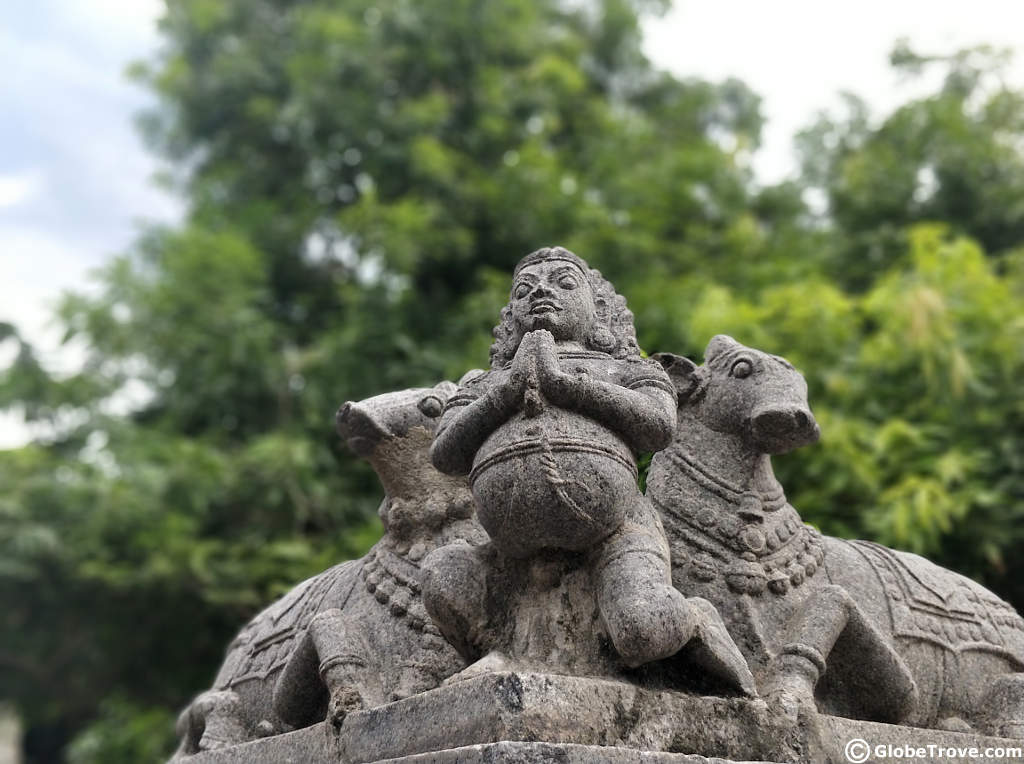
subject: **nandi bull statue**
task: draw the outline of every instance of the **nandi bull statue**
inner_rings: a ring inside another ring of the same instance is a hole
[[[743,346],[727,336],[717,336],[708,344],[703,367],[669,353],[656,355],[671,376],[678,395],[678,429],[673,445],[654,456],[648,478],[648,495],[660,512],[672,547],[674,584],[682,591],[705,598],[716,606],[751,667],[763,696],[793,718],[814,710],[852,718],[1024,738],[1024,622],[1008,604],[974,582],[915,555],[891,550],[873,543],[825,537],[802,523],[773,474],[770,457],[817,441],[820,432],[807,402],[807,387],[801,375],[785,359]]]
[[[626,301],[585,261],[562,247],[550,247],[526,255],[515,269],[509,303],[496,330],[489,371],[473,379],[449,400],[431,450],[432,461],[443,473],[469,475],[479,519],[492,541],[484,548],[455,545],[437,550],[425,562],[424,603],[442,631],[469,659],[484,656],[469,672],[531,667],[571,673],[600,673],[671,657],[693,639],[700,646],[696,659],[742,693],[753,693],[753,678],[714,609],[706,601],[686,597],[672,587],[668,547],[658,516],[637,487],[637,455],[668,446],[675,425],[675,392],[662,366],[641,356]],[[610,641],[613,653],[601,647]]]
[[[420,561],[435,548],[458,540],[471,545],[487,540],[473,515],[473,501],[466,480],[440,474],[429,462],[428,451],[437,422],[456,385],[445,381],[432,388],[409,389],[344,404],[337,414],[337,430],[356,454],[371,463],[386,492],[379,511],[386,533],[364,558],[342,563],[302,583],[258,615],[234,639],[211,690],[198,696],[180,716],[178,727],[181,742],[176,759],[303,727],[328,718],[337,726],[349,711],[372,707],[428,690],[466,665],[459,655],[442,637],[425,612],[420,595]]]

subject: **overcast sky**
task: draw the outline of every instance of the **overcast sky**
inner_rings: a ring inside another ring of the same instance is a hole
[[[146,94],[123,78],[129,61],[150,56],[160,43],[154,25],[162,6],[161,0],[34,0],[6,2],[0,12],[0,239],[0,320],[13,321],[40,347],[51,366],[68,365],[68,356],[58,351],[58,333],[51,323],[52,305],[62,290],[82,287],[89,271],[130,246],[140,220],[175,220],[182,206],[153,187],[150,179],[159,166],[142,145],[133,127],[133,116],[149,102]],[[1014,81],[1024,86],[1024,1],[1012,0],[861,0],[852,3],[833,0],[677,0],[675,8],[665,17],[645,24],[647,51],[657,65],[681,75],[718,80],[735,75],[761,95],[768,124],[755,167],[763,182],[777,181],[793,171],[791,136],[820,110],[836,105],[836,94],[843,89],[859,93],[881,112],[913,95],[888,71],[887,56],[896,38],[907,37],[923,51],[945,52],[983,42],[1019,49]],[[23,440],[25,432],[9,417],[0,420],[0,449]],[[0,345],[0,364],[8,361],[11,350]]]

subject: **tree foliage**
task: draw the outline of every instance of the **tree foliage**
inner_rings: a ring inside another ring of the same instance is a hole
[[[26,447],[0,453],[0,576],[2,689],[28,719],[31,760],[145,761],[167,753],[172,712],[208,683],[232,634],[255,610],[302,578],[365,550],[380,531],[374,511],[381,492],[371,471],[344,450],[331,430],[333,412],[343,400],[450,378],[483,364],[512,263],[539,245],[563,243],[601,269],[631,301],[643,347],[700,356],[707,339],[720,332],[788,357],[807,373],[823,443],[778,461],[793,504],[822,529],[919,551],[977,577],[1024,606],[1017,560],[1024,526],[1024,408],[1015,386],[1024,371],[1024,154],[1020,141],[1024,95],[999,84],[997,56],[977,51],[930,59],[898,47],[893,63],[910,73],[942,66],[948,74],[939,90],[877,121],[856,98],[845,116],[824,118],[800,136],[805,171],[799,181],[759,188],[748,167],[762,128],[758,98],[741,83],[679,79],[653,69],[640,50],[639,16],[663,5],[639,0],[557,1],[168,0],[162,53],[133,72],[160,96],[160,107],[142,120],[151,144],[178,168],[167,180],[189,201],[188,218],[176,229],[154,228],[96,275],[97,291],[66,296],[58,312],[69,338],[88,349],[83,370],[66,378],[48,374],[12,326],[0,326],[0,340],[17,346],[15,361],[0,374],[0,406],[19,408],[46,433]],[[823,213],[805,206],[808,191],[828,200]]]

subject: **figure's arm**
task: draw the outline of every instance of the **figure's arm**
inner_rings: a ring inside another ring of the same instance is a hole
[[[553,338],[549,335],[538,340],[537,361],[538,375],[544,396],[557,406],[583,415],[599,422],[621,435],[636,453],[658,451],[668,446],[674,435],[676,424],[676,395],[667,376],[661,368],[652,366],[629,386],[569,375],[560,370]]]
[[[518,401],[511,384],[495,385],[474,400],[457,394],[449,402],[436,431],[430,451],[431,461],[438,470],[446,474],[463,475],[470,473],[475,455],[487,437],[512,416],[518,408]]]
[[[635,452],[655,452],[667,447],[673,439],[676,424],[676,397],[659,387],[649,386],[633,389],[606,382],[584,378],[578,378],[559,372],[546,391],[546,396],[559,407],[576,412],[601,423],[622,436]]]
[[[535,350],[536,338],[528,334],[520,343],[506,379],[497,381],[477,380],[484,392],[476,397],[468,389],[464,395],[462,390],[450,399],[435,434],[430,453],[432,463],[441,472],[454,475],[469,475],[476,453],[490,434],[507,421],[523,406],[525,393],[536,373]]]

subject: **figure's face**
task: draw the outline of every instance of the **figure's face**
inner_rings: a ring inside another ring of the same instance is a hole
[[[556,341],[584,341],[596,317],[596,309],[590,284],[578,268],[563,260],[550,260],[533,264],[521,270],[513,283],[511,302],[512,318],[520,337],[533,330],[546,329],[551,332]]]

